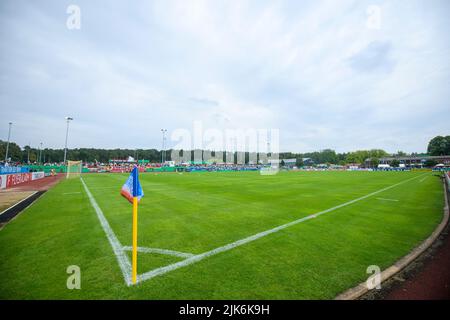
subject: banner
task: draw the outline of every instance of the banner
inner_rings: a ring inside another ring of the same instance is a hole
[[[29,172],[29,168],[27,167],[18,167],[4,166],[0,166],[0,174],[8,174],[23,173],[27,173]]]
[[[33,172],[32,174],[31,172],[32,178],[32,180],[36,180],[41,179],[45,177],[45,173],[43,172]]]
[[[7,175],[0,175],[0,189],[5,189],[6,187]]]
[[[12,187],[20,184],[25,183],[44,178],[46,173],[42,172],[34,172],[32,173],[24,173],[10,174],[6,174],[0,175],[0,189],[3,189]]]
[[[7,188],[9,188],[15,186],[19,184],[24,183],[31,181],[32,177],[31,173],[22,173],[18,174],[13,174],[7,175],[6,189]]]
[[[130,172],[130,169],[126,168],[116,167],[109,169],[109,172],[114,173],[125,173]]]

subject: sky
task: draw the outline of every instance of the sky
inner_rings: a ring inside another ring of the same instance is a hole
[[[280,151],[307,152],[330,148],[340,152],[364,149],[381,148],[387,151],[424,152],[430,139],[437,135],[449,135],[450,87],[450,1],[363,1],[359,0],[319,1],[238,1],[234,0],[186,1],[32,1],[2,0],[0,7],[0,140],[7,140],[9,121],[13,122],[11,140],[22,146],[43,143],[44,147],[63,148],[66,128],[65,116],[71,116],[68,147],[131,148],[161,148],[161,127],[168,130],[167,148],[176,146],[172,133],[181,130],[192,132],[194,123],[201,123],[204,129],[278,129]],[[71,5],[77,6],[79,13],[72,11]]]

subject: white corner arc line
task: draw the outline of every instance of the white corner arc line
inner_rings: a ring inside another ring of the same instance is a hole
[[[206,258],[235,248],[284,229],[297,224],[311,219],[357,202],[393,188],[420,177],[425,174],[410,178],[390,186],[381,189],[363,196],[336,206],[302,218],[293,221],[268,230],[256,234],[248,237],[228,244],[203,253],[195,255],[182,261],[152,270],[143,274],[139,275],[137,281],[142,282],[177,269],[181,268],[200,261]]]
[[[188,258],[194,256],[194,254],[165,249],[157,248],[142,247],[138,247],[136,251],[143,253],[153,253],[176,256],[183,258]],[[132,251],[132,247],[130,246],[124,246],[122,249],[126,251]]]
[[[116,256],[118,263],[123,275],[125,281],[128,286],[132,285],[131,276],[131,265],[127,255],[126,255],[122,249],[122,246],[112,230],[101,209],[92,195],[84,181],[81,176],[80,179],[91,204],[95,211],[102,227]]]

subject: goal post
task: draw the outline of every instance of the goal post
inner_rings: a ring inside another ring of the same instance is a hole
[[[66,178],[69,178],[80,177],[82,170],[82,161],[68,161],[67,163]]]

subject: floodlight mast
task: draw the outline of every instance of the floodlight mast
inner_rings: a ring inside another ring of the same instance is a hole
[[[28,146],[27,159],[27,163],[30,164],[30,156],[31,142],[29,142]]]
[[[10,137],[11,132],[12,122],[9,122],[8,138],[7,143],[5,157],[5,165],[8,161],[8,153],[9,149]]]
[[[67,153],[67,147],[68,137],[69,127],[69,123],[71,120],[75,120],[71,117],[68,116],[64,118],[67,122],[66,133],[65,143],[64,156],[64,165],[66,165]]]
[[[42,148],[43,144],[44,143],[40,142],[39,155],[38,161],[41,166],[42,164],[41,158],[42,154]]]
[[[162,135],[162,142],[161,159],[161,163],[163,164],[165,160],[165,139],[166,141],[165,135],[167,131],[167,129],[161,129]]]

